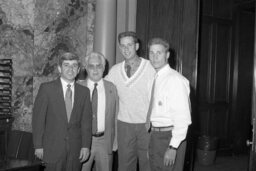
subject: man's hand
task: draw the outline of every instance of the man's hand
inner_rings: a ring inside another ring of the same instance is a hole
[[[148,132],[150,132],[151,127],[151,123],[150,122],[146,122],[145,125],[147,133]]]
[[[35,156],[40,159],[42,160],[43,158],[43,148],[39,148],[41,149],[35,149]]]
[[[90,152],[91,151],[87,148],[81,148],[80,153],[80,154],[79,158],[81,163],[87,160],[89,156]]]
[[[170,166],[174,164],[176,156],[177,150],[168,148],[165,153],[164,158],[164,166]]]

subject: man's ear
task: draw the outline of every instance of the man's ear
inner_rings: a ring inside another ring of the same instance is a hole
[[[87,65],[84,65],[83,68],[84,71],[87,72]],[[81,68],[81,67],[80,66],[80,68]]]
[[[136,52],[139,48],[139,43],[137,43],[135,44]]]
[[[168,50],[167,54],[167,58],[168,60],[170,56],[170,52]]]
[[[59,73],[61,73],[61,68],[58,64],[58,68],[57,66]]]

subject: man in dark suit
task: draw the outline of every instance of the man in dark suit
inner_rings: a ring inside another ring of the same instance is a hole
[[[93,52],[90,55],[85,57],[86,70],[88,74],[88,79],[80,83],[85,86],[86,86],[90,89],[92,100],[93,121],[92,128],[92,141],[91,154],[89,160],[83,164],[82,171],[91,171],[93,161],[95,161],[95,165],[96,171],[112,171],[112,160],[113,162],[112,150],[116,150],[117,146],[115,135],[116,130],[115,132],[116,115],[118,107],[118,100],[117,91],[115,87],[112,83],[102,79],[103,74],[105,67],[105,59],[103,55],[99,53]],[[94,104],[97,103],[97,105]]]
[[[41,84],[34,105],[32,121],[33,139],[35,151],[35,155],[45,163],[45,171],[80,171],[81,167],[81,163],[85,161],[89,157],[91,142],[91,125],[92,121],[90,95],[89,89],[80,85],[75,82],[75,78],[80,69],[78,56],[71,53],[65,53],[60,56],[58,66],[58,70],[60,73],[60,78],[50,82]]]

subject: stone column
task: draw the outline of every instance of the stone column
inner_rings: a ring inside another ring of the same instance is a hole
[[[95,29],[94,42],[93,49],[94,51],[102,53],[107,59],[110,67],[114,64],[115,64],[116,40],[116,30],[117,6],[117,0],[96,0],[96,8]]]

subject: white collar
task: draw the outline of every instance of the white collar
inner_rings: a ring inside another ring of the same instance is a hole
[[[157,72],[156,73],[157,76],[160,76],[164,74],[170,70],[169,64],[167,64],[164,66]]]
[[[94,87],[94,84],[97,83],[99,87],[100,86],[103,86],[103,79],[101,79],[97,82],[95,82],[88,78],[87,83],[88,87]]]
[[[69,83],[71,86],[71,88],[74,87],[74,81],[70,83],[66,82],[63,78],[60,77],[61,82],[64,88],[65,87],[66,88]]]

